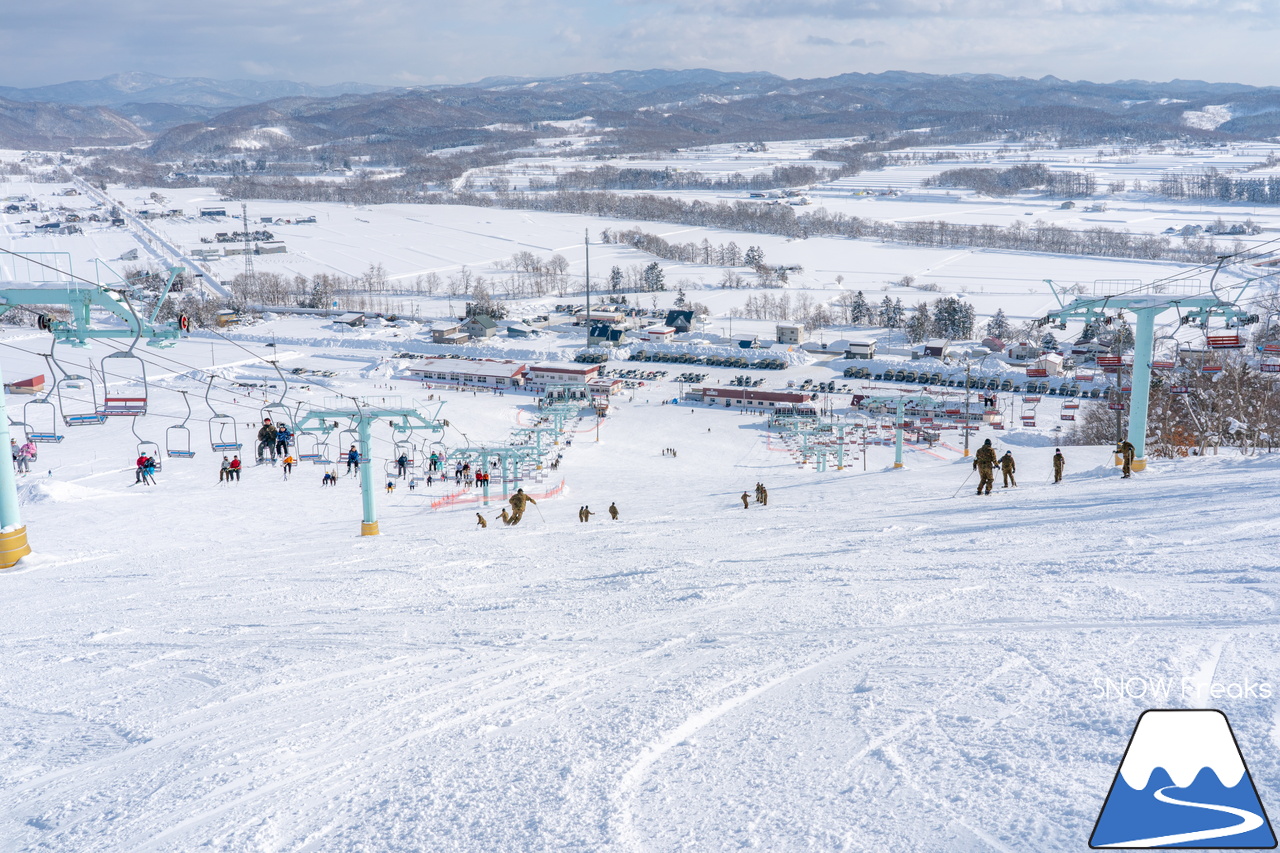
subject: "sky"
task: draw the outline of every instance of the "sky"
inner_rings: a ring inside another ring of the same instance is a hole
[[[1280,52],[1272,50],[1280,22],[1280,0],[595,0],[211,0],[118,0],[88,4],[84,0],[0,1],[0,85],[31,87],[136,70],[169,76],[303,81],[319,85],[350,81],[391,86],[468,82],[491,76],[551,76],[586,71],[704,67],[727,71],[768,71],[787,77],[827,77],[842,73],[900,70],[936,73],[983,73],[1096,81],[1189,79],[1269,85],[1280,83]]]

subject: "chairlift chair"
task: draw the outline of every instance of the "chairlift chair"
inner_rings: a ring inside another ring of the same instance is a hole
[[[165,445],[166,455],[170,457],[187,459],[194,458],[195,453],[192,447],[192,439],[190,430],[187,425],[192,413],[186,391],[181,392],[187,412],[181,424],[169,426],[165,433]]]
[[[26,440],[33,443],[59,443],[65,437],[57,433],[58,412],[55,404],[46,397],[39,400],[33,400],[26,403],[23,408],[23,416]]]
[[[137,417],[147,414],[148,388],[145,363],[142,358],[134,354],[132,345],[128,350],[109,354],[102,359],[100,366],[106,388],[100,413],[106,417],[118,416]],[[141,383],[141,393],[111,393],[108,376],[114,375],[132,383],[136,381]],[[136,370],[129,372],[129,363],[136,365]]]
[[[96,386],[92,376],[93,368],[90,364],[90,377],[70,373],[58,362],[51,348],[51,352],[47,358],[56,370],[63,374],[55,380],[53,390],[65,426],[69,427],[91,425],[102,425],[105,421],[105,416],[101,413],[96,392]],[[88,401],[65,393],[69,391],[82,391],[88,386]]]
[[[348,428],[340,432],[338,438],[338,445],[341,461],[345,461],[350,447],[355,446],[359,453],[359,460],[360,464],[367,464],[370,460],[361,444],[358,430],[354,428]],[[351,436],[350,441],[346,437]]]
[[[238,438],[237,425],[234,417],[219,413],[213,407],[208,395],[212,386],[212,376],[209,376],[205,393],[205,401],[210,410],[211,414],[208,425],[211,449],[216,453],[230,453],[239,454],[242,450],[242,445]]]

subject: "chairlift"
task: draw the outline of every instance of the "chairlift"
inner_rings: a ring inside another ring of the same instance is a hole
[[[265,404],[261,409],[260,421],[265,423],[269,419],[274,425],[283,422],[281,413],[286,417],[291,415],[289,408],[284,402],[288,392],[288,382],[278,365],[274,360],[270,362],[277,373],[282,384],[280,399],[275,402]]]
[[[1064,411],[1060,413],[1060,419],[1063,421],[1076,421],[1076,416],[1074,412]]]
[[[359,437],[359,431],[353,427],[340,431],[338,438],[338,445],[341,461],[345,461],[350,447],[355,446],[358,451],[360,464],[367,464],[370,460],[363,447]],[[349,440],[345,437],[352,436]]]
[[[1280,373],[1280,359],[1264,359],[1260,364],[1260,371],[1268,373]]]
[[[43,399],[28,401],[23,408],[23,416],[26,440],[33,443],[59,443],[65,437],[57,433],[58,412],[56,406],[47,396]]]
[[[105,421],[105,417],[100,411],[93,374],[93,368],[91,363],[88,377],[70,373],[57,360],[52,347],[48,359],[53,366],[62,375],[55,380],[53,393],[57,398],[57,404],[65,426],[69,427],[89,425],[102,425]],[[69,391],[82,391],[88,389],[88,400],[65,393]]]
[[[148,456],[155,460],[155,468],[158,472],[162,468],[161,453],[160,445],[156,442],[144,439],[138,434],[136,428],[137,421],[136,419],[131,422],[131,430],[134,436],[137,440],[137,456]]]
[[[1176,368],[1180,359],[1180,342],[1172,335],[1166,335],[1158,337],[1153,343],[1153,358],[1150,364],[1151,370],[1172,370]],[[1154,356],[1154,352],[1158,349],[1158,345],[1161,340],[1171,340],[1173,343],[1173,358],[1158,358]]]
[[[187,412],[181,424],[169,426],[165,433],[165,445],[166,455],[170,457],[190,459],[195,457],[195,453],[192,447],[192,440],[191,433],[187,425],[192,413],[186,390],[181,392]]]
[[[242,450],[242,445],[238,439],[237,425],[234,417],[219,413],[213,408],[209,395],[212,385],[212,376],[209,376],[205,394],[206,405],[210,408],[211,415],[208,424],[211,448],[215,453],[230,453],[239,454]]]
[[[101,413],[105,416],[117,416],[136,417],[147,414],[148,389],[145,361],[134,352],[142,332],[142,323],[127,296],[122,293],[121,298],[133,314],[136,333],[127,350],[109,354],[100,361],[100,368],[104,383],[104,395]],[[108,369],[108,361],[116,376],[131,384],[141,384],[141,392],[130,394],[111,394],[109,376],[114,374]]]

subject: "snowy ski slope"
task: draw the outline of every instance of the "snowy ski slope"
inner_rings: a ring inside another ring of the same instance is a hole
[[[42,447],[35,473],[21,481],[34,556],[0,576],[6,602],[0,676],[0,849],[19,851],[343,851],[712,850],[1081,851],[1135,721],[1145,707],[1219,707],[1229,713],[1265,805],[1280,793],[1280,726],[1273,699],[1119,696],[1098,684],[1162,678],[1195,686],[1279,682],[1275,512],[1280,456],[1155,461],[1147,473],[1123,482],[1104,448],[1069,447],[1066,482],[1049,485],[1051,447],[1020,433],[980,433],[1015,451],[1021,486],[978,498],[953,439],[892,471],[892,448],[875,447],[843,471],[802,468],[756,416],[662,402],[674,382],[618,398],[596,441],[587,421],[575,422],[560,470],[529,487],[540,493],[564,479],[565,493],[539,503],[518,528],[476,527],[475,505],[430,510],[444,488],[379,496],[382,537],[358,538],[359,492],[352,478],[322,490],[319,467],[303,466],[288,483],[274,467],[250,467],[239,484],[217,484],[217,458],[198,435],[195,460],[166,459],[156,487],[132,486],[133,434],[119,420]],[[387,375],[374,353],[344,350],[336,338],[327,346],[281,345],[283,363],[336,374],[291,384],[290,397],[317,402],[325,393],[444,395],[448,443],[502,439],[532,409],[532,397],[418,389]],[[157,354],[153,411],[137,428],[153,439],[181,415],[182,366],[218,367],[223,380],[274,382],[262,346],[196,338]],[[264,401],[218,384],[215,398],[247,423]],[[737,496],[763,481],[770,505],[744,510]],[[40,360],[5,349],[6,372],[39,369]],[[37,353],[45,344],[32,333],[2,343]],[[585,526],[574,515],[584,503],[600,514]],[[603,514],[617,500],[621,521]]]

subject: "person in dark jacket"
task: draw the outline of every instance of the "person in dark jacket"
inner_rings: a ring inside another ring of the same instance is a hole
[[[360,454],[356,447],[353,443],[347,453],[347,474],[358,473],[360,462]]]
[[[980,477],[977,489],[978,496],[983,494],[990,495],[994,483],[994,469],[998,463],[995,450],[988,438],[974,456],[973,468],[978,471]]]
[[[277,436],[270,418],[262,421],[262,426],[257,432],[257,461],[262,462],[269,453],[271,453],[271,461],[275,462],[275,440]]]
[[[1065,459],[1060,449],[1056,449],[1053,461],[1054,484],[1061,482],[1065,465]]]
[[[1000,466],[1003,476],[1003,488],[1007,488],[1011,485],[1016,487],[1016,480],[1014,476],[1016,469],[1016,465],[1011,453],[1011,451],[1006,451],[1005,455],[1000,459]]]

